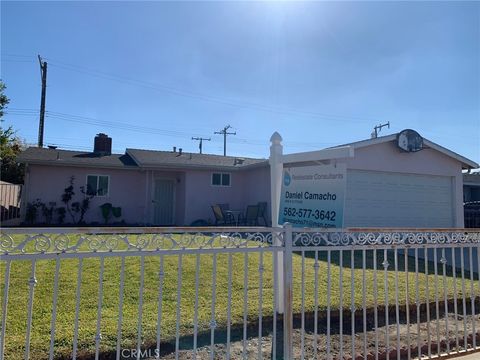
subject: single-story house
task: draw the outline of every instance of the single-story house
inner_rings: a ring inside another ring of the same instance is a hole
[[[268,160],[215,155],[184,153],[181,149],[170,151],[160,151],[133,149],[126,149],[125,154],[111,154],[111,138],[103,134],[98,134],[95,139],[93,152],[68,151],[59,149],[30,147],[19,156],[19,161],[26,164],[25,187],[23,204],[34,203],[38,198],[44,205],[54,201],[57,207],[64,206],[61,197],[71,178],[74,177],[74,200],[80,201],[86,196],[80,192],[80,186],[88,186],[97,194],[91,200],[90,207],[85,216],[85,223],[103,222],[100,206],[105,203],[111,203],[113,207],[121,207],[121,220],[128,224],[149,225],[188,225],[197,219],[213,219],[211,204],[228,203],[231,209],[243,209],[249,204],[270,200]],[[71,221],[68,213],[65,218],[66,224]]]
[[[463,173],[464,208],[465,227],[474,228],[480,228],[480,172],[479,171],[475,172]]]
[[[463,181],[464,201],[465,203],[474,202],[480,202],[480,171],[475,172],[467,173],[463,173]]]
[[[19,156],[19,161],[26,164],[25,190],[23,194],[23,205],[39,200],[44,203],[55,202],[57,206],[62,206],[61,196],[73,175],[76,200],[81,200],[86,197],[77,189],[81,186],[89,186],[95,193],[85,217],[85,222],[102,222],[100,205],[107,202],[122,209],[122,219],[128,224],[163,225],[187,225],[198,219],[214,219],[210,205],[228,203],[231,209],[244,209],[248,205],[266,201],[270,212],[270,165],[268,159],[257,159],[215,155],[186,153],[181,150],[161,151],[126,149],[125,154],[111,154],[111,139],[104,134],[98,134],[92,152],[84,152],[30,147]],[[464,226],[462,170],[477,168],[478,164],[452,151],[419,136],[415,131],[409,131],[346,144],[354,149],[354,157],[337,160],[345,162],[347,167],[347,182],[344,218],[344,227],[418,227],[443,228]],[[296,166],[300,164],[284,164],[288,166]]]

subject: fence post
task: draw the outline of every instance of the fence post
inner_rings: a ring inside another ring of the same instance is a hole
[[[285,233],[284,242],[284,267],[283,272],[284,276],[284,291],[283,295],[284,305],[284,315],[283,319],[284,323],[283,327],[284,345],[284,359],[287,360],[293,359],[293,308],[292,310],[293,302],[292,267],[292,248],[293,244],[292,229],[292,225],[289,223],[285,223],[284,226]]]

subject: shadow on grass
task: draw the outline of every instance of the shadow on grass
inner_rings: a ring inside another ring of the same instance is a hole
[[[454,267],[453,268],[452,248],[445,249],[446,268],[445,275],[448,277],[453,277]],[[435,274],[435,249],[428,249],[427,255],[428,257],[427,266],[428,274]],[[363,269],[363,250],[355,250],[353,255],[354,269]],[[479,280],[478,265],[478,256],[477,249],[472,248],[473,280]],[[416,268],[415,253],[414,249],[409,249],[407,259],[408,272],[415,272]],[[373,270],[375,257],[374,250],[365,250],[365,259],[366,269]],[[454,249],[455,255],[455,266],[456,270],[455,274],[457,278],[461,278],[462,272],[460,267],[461,263],[461,248]],[[466,279],[470,279],[470,258],[468,248],[464,248],[464,275]],[[424,274],[425,272],[425,249],[418,249],[418,272]],[[399,272],[405,272],[405,251],[399,249],[397,256],[397,267]],[[383,249],[376,249],[376,267],[378,271],[383,270],[383,263],[385,259],[385,255]],[[386,259],[388,262],[388,271],[395,271],[395,255],[394,250],[387,250],[386,255]],[[352,250],[341,250],[343,253],[343,268],[351,269]],[[443,277],[443,265],[440,261],[442,257],[442,249],[437,249],[437,274]],[[331,250],[331,263],[340,266],[340,250]],[[318,259],[323,262],[327,262],[327,251],[318,251]],[[305,251],[305,258],[315,259],[315,251]],[[301,252],[294,252],[295,255],[301,256]]]

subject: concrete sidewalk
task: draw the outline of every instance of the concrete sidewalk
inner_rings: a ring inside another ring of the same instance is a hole
[[[474,352],[469,352],[468,354],[460,355],[462,354],[456,355],[452,355],[444,357],[440,357],[439,359],[443,359],[468,360],[479,360],[480,358],[480,351],[476,351]]]

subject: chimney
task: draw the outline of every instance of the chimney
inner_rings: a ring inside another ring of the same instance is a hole
[[[100,134],[97,134],[94,140],[94,153],[100,155],[111,155],[112,143],[112,139],[107,135],[103,133],[98,133]]]
[[[183,155],[182,154],[182,148],[179,148],[179,156]]]
[[[176,153],[176,146],[173,146],[173,153]]]

